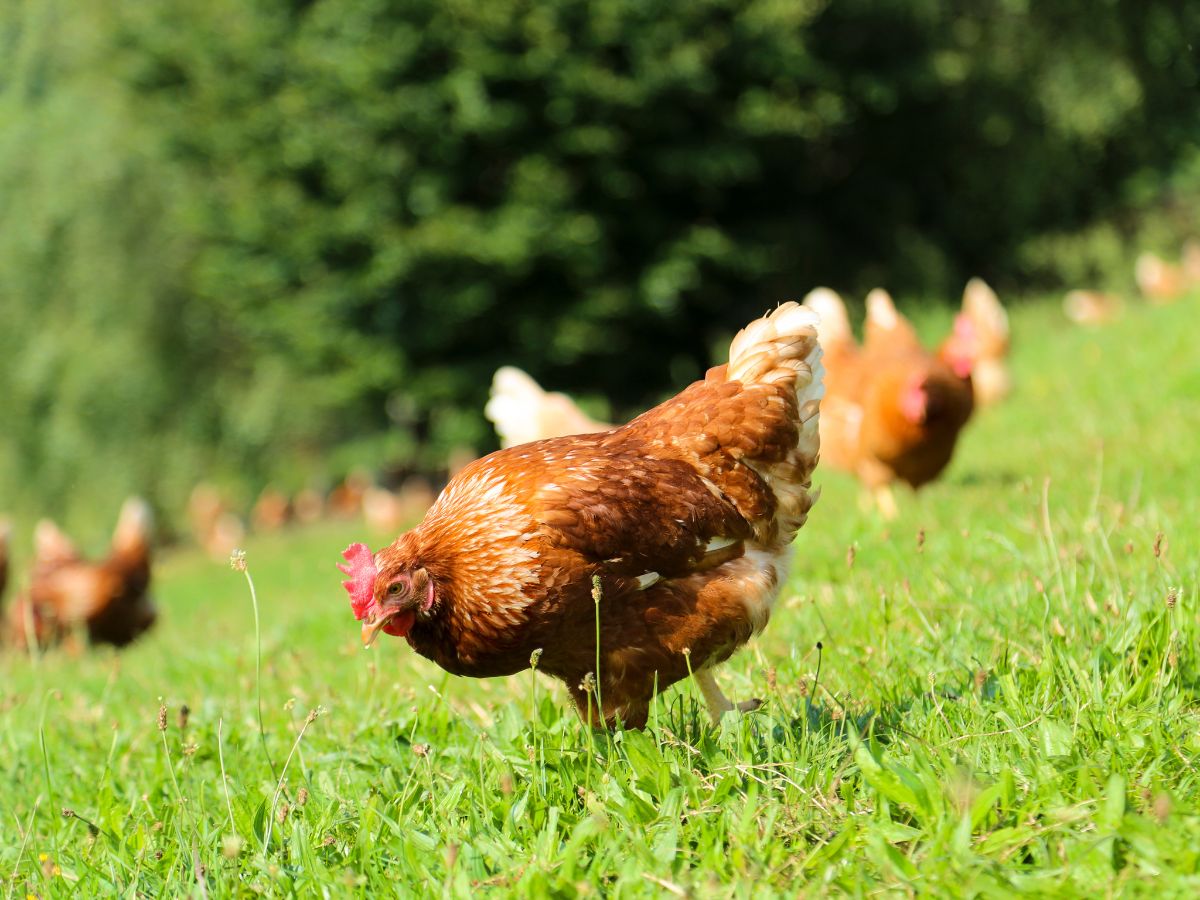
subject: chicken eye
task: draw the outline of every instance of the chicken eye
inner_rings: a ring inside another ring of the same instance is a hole
[[[386,593],[390,596],[398,596],[408,587],[404,582],[398,581],[392,583],[388,588]]]

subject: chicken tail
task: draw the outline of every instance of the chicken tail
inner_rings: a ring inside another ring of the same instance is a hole
[[[586,416],[570,398],[563,394],[545,392],[532,377],[516,367],[506,366],[497,370],[493,379],[490,398],[485,408],[485,414],[493,423],[504,447],[565,435],[588,433],[606,430],[612,426],[595,421]]]
[[[153,513],[148,503],[140,497],[129,497],[122,506],[112,541],[112,547],[115,553],[135,556],[147,554],[152,541],[153,521]]]
[[[919,346],[919,339],[915,330],[909,321],[898,311],[890,294],[882,288],[875,288],[866,297],[866,316],[864,326],[864,346],[867,350],[912,348]]]
[[[1001,354],[1006,350],[1009,338],[1009,324],[1007,314],[994,290],[981,278],[972,278],[965,286],[962,303],[962,312],[971,322],[985,351],[990,348],[995,348],[993,352]]]
[[[836,292],[826,287],[818,287],[809,292],[802,304],[816,313],[819,319],[818,326],[818,338],[821,345],[827,351],[838,345],[854,345],[854,339],[844,302]]]
[[[796,441],[782,453],[747,457],[746,461],[766,480],[776,497],[777,507],[772,529],[777,531],[784,543],[789,542],[806,519],[808,511],[817,498],[811,488],[811,477],[819,456],[819,404],[824,394],[822,350],[818,337],[819,316],[813,308],[788,301],[770,314],[748,325],[732,340],[726,378],[750,387],[756,384],[787,385],[795,392],[797,422]]]

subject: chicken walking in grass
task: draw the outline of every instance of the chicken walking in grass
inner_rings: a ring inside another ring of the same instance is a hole
[[[150,507],[141,499],[131,498],[123,505],[107,557],[98,563],[85,560],[72,542],[55,524],[43,519],[35,529],[35,561],[28,586],[16,599],[8,613],[9,640],[16,646],[53,645],[82,630],[91,644],[127,645],[152,626],[158,615],[149,591],[152,517]]]
[[[536,652],[539,670],[564,680],[580,712],[593,725],[644,727],[654,693],[693,674],[714,722],[731,709],[756,709],[758,700],[732,704],[715,681],[714,669],[766,625],[787,573],[792,542],[817,497],[810,484],[820,445],[818,425],[823,373],[814,312],[788,302],[742,330],[731,343],[729,364],[715,367],[679,395],[616,429],[513,446],[475,461],[451,480],[421,524],[375,554],[359,543],[344,551],[346,584],[366,645],[381,632],[405,638],[414,649],[451,673],[480,677],[509,675],[529,668]]]
[[[820,316],[820,339],[826,353],[827,393],[820,427],[825,464],[853,473],[872,494],[884,518],[894,518],[899,510],[891,486],[898,481],[917,489],[938,477],[951,459],[960,432],[972,413],[975,403],[970,377],[975,356],[971,329],[957,327],[934,354],[922,348],[911,324],[898,313],[888,293],[878,289],[868,294],[863,346],[855,342],[841,298],[830,289],[820,288],[811,292],[804,303]]]
[[[1136,258],[1134,273],[1135,281],[1142,296],[1152,305],[1168,305],[1200,287],[1200,242],[1190,238],[1183,246],[1180,262],[1176,263],[1169,262],[1153,252],[1143,252]]]

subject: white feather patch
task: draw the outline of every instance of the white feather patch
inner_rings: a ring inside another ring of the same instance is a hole
[[[659,573],[651,571],[640,576],[636,579],[639,590],[645,590],[658,582],[662,578]]]

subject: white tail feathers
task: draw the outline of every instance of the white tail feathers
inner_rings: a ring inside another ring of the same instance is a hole
[[[898,311],[891,295],[883,288],[875,288],[867,295],[864,328],[864,348],[873,352],[877,350],[892,351],[915,348],[921,344],[914,328],[907,318]]]
[[[994,290],[981,278],[971,278],[964,289],[962,304],[962,311],[970,318],[977,328],[995,339],[1007,339],[1009,335],[1009,326],[1007,314]]]
[[[135,552],[147,549],[151,541],[151,533],[153,529],[153,514],[148,502],[138,497],[130,497],[123,503],[113,537],[112,546],[115,551]]]
[[[588,433],[605,430],[612,426],[590,419],[565,394],[545,392],[529,375],[516,367],[506,366],[498,369],[493,378],[490,398],[485,408],[485,414],[493,423],[504,447],[509,447],[538,440],[572,434]]]
[[[818,430],[820,401],[824,395],[824,368],[822,364],[822,348],[818,338],[819,317],[813,309],[793,302],[786,302],[768,315],[753,322],[737,334],[731,343],[727,378],[744,384],[792,382],[797,399],[801,431],[796,450],[810,468],[815,463],[820,444]]]
[[[812,309],[793,302],[786,302],[768,315],[751,323],[739,332],[731,342],[727,378],[745,383],[773,383],[782,379],[795,379],[798,393],[814,381],[814,369],[819,367],[821,352],[817,334],[819,317]]]
[[[827,287],[817,287],[805,297],[803,305],[816,313],[819,317],[818,330],[818,340],[826,350],[836,344],[853,343],[853,336],[843,300],[837,293]]]
[[[901,321],[893,299],[885,289],[875,288],[868,293],[866,300],[866,318],[868,325],[874,324],[885,330],[895,329]]]
[[[762,383],[777,384],[790,382],[796,395],[799,426],[798,442],[785,459],[769,463],[748,461],[770,486],[779,504],[770,529],[783,544],[790,542],[804,522],[817,494],[811,490],[811,476],[820,454],[819,405],[824,394],[822,348],[818,338],[819,315],[813,308],[788,301],[773,312],[747,326],[732,340],[727,377],[745,384]]]

